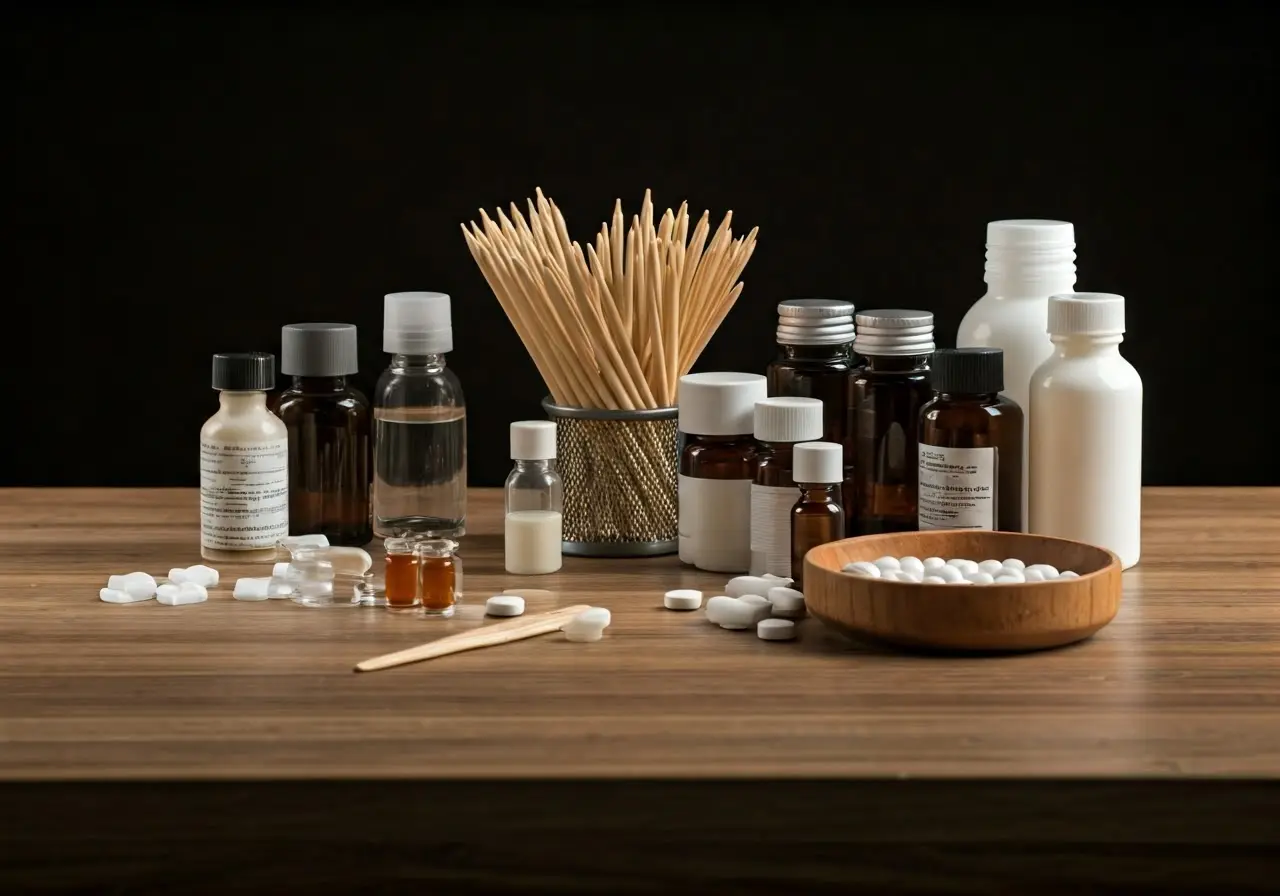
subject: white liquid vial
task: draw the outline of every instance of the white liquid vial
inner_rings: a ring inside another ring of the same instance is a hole
[[[266,394],[275,384],[275,356],[268,353],[223,353],[213,355],[212,386],[219,391],[219,410],[201,427],[200,440],[201,556],[208,560],[270,562],[277,558],[276,542],[288,536],[288,434],[284,422],[267,408]]]
[[[542,575],[558,571],[562,564],[562,531],[563,483],[555,467],[556,447],[556,426],[550,421],[521,421],[510,424],[511,455],[515,465],[505,484],[504,558],[506,572],[517,575]]]

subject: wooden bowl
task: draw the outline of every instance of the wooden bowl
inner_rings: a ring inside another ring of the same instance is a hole
[[[842,540],[814,548],[805,556],[804,591],[807,609],[829,626],[851,637],[869,639],[909,648],[950,651],[1030,651],[1070,644],[1091,636],[1115,618],[1121,596],[1121,563],[1112,552],[1083,543],[1045,536],[974,530],[934,530],[866,536]],[[841,572],[850,561],[873,561],[884,555],[1000,560],[1012,557],[1079,573],[1079,578],[1034,583],[958,586],[889,581]]]

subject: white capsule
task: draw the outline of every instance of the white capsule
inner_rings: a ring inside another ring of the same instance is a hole
[[[129,592],[122,590],[107,588],[102,588],[100,591],[100,599],[105,602],[117,604],[124,604],[138,602],[151,599],[152,595],[148,595],[144,597],[137,597]]]
[[[187,573],[186,568],[171,568],[167,575],[167,580],[173,584],[179,585],[187,580]]]
[[[1013,569],[1022,570],[1026,568],[1025,562],[1016,558],[1009,558],[1002,561],[1002,566],[1007,569]]]
[[[960,558],[947,560],[947,565],[960,570],[963,574],[967,575],[979,571],[977,562],[968,559]]]
[[[773,584],[769,580],[756,576],[740,576],[732,579],[726,584],[724,594],[733,597],[741,597],[747,594],[753,594],[764,595]]]
[[[601,640],[604,632],[604,627],[587,624],[576,624],[570,623],[561,630],[568,641],[579,643],[589,643]]]
[[[889,571],[897,571],[901,569],[901,565],[899,559],[895,557],[886,555],[876,559],[873,564],[878,567],[882,574]]]
[[[185,581],[201,585],[206,588],[216,587],[219,582],[219,572],[215,569],[211,567],[203,565],[195,565],[187,568],[184,572],[185,576]]]
[[[671,610],[684,611],[697,610],[702,606],[703,594],[700,590],[692,589],[675,589],[664,594],[663,601],[664,607]]]
[[[176,597],[180,593],[181,586],[175,583],[169,582],[158,585],[156,597],[160,602],[164,603]]]
[[[769,618],[758,622],[756,627],[757,635],[762,640],[776,641],[791,640],[796,637],[795,625],[791,620]]]
[[[979,571],[966,576],[966,578],[971,584],[980,585],[992,584],[994,581],[994,576],[986,572]]]
[[[1040,570],[1032,568],[1027,568],[1023,571],[1024,581],[1029,583],[1045,581],[1045,576]]]
[[[288,572],[290,565],[289,561],[283,561],[273,564],[271,578],[278,579],[284,579],[288,576]]]
[[[981,561],[978,565],[978,570],[993,576],[998,575],[1003,567],[1002,561],[991,559]]]
[[[597,606],[593,606],[575,616],[576,621],[586,624],[597,625],[603,628],[608,627],[611,623],[611,612],[606,608]]]
[[[926,558],[921,562],[926,573],[933,574],[937,571],[946,566],[946,560],[936,556]]]
[[[1025,578],[1020,576],[1015,576],[1007,572],[995,577],[994,584],[1020,584],[1025,582]]]
[[[911,556],[906,556],[899,559],[900,569],[913,575],[923,577],[925,571],[923,561],[917,557]]]
[[[1034,570],[1041,573],[1045,580],[1051,580],[1058,577],[1059,572],[1054,566],[1047,564],[1034,564],[1025,568],[1028,572]]]
[[[946,579],[937,575],[928,575],[923,578],[922,582],[923,584],[938,585],[943,585],[948,584]]]
[[[188,581],[180,585],[169,585],[177,589],[176,593],[163,588],[158,591],[157,599],[161,604],[173,606],[192,604],[207,601],[208,597],[207,590],[202,586]]]
[[[770,581],[776,586],[789,586],[794,584],[794,579],[789,577],[779,576],[769,573],[763,573],[760,577]]]
[[[109,590],[120,591],[128,593],[137,601],[149,599],[155,595],[157,587],[157,583],[154,577],[144,572],[134,572],[123,575],[114,575],[109,577],[107,586]]]
[[[946,583],[949,585],[968,585],[975,584],[966,578],[962,577],[961,578],[950,580]]]
[[[233,591],[233,598],[242,601],[257,601],[269,599],[272,580],[268,578],[250,578],[239,578],[235,583]]]
[[[485,614],[489,616],[502,617],[514,617],[522,615],[525,611],[526,603],[523,597],[515,595],[496,595],[488,598],[485,605]]]
[[[948,583],[952,583],[964,581],[964,574],[959,568],[949,565],[945,565],[936,571],[937,576],[943,579]]]
[[[708,622],[719,625],[724,614],[730,612],[737,602],[737,598],[730,597],[726,595],[718,595],[707,599],[705,613]]]
[[[751,603],[734,598],[732,604],[726,604],[716,613],[716,620],[722,628],[730,630],[743,630],[755,626],[761,619],[757,607]]]
[[[739,598],[739,601],[754,608],[755,622],[768,618],[772,615],[772,605],[768,598],[757,594],[747,594]]]
[[[772,605],[773,616],[788,618],[797,618],[803,616],[805,612],[805,604],[803,594],[798,590],[788,587],[774,587],[769,590],[768,597]]]
[[[994,574],[997,582],[1006,579],[1021,583],[1026,581],[1025,573],[1020,569],[1014,569],[1006,567],[1002,567],[998,573]]]
[[[857,561],[845,565],[842,571],[866,577],[877,578],[882,577],[882,571],[876,564],[866,561]]]
[[[1066,570],[1059,573],[1057,577],[1059,580],[1063,579],[1078,578],[1079,574],[1075,572],[1070,570]]]

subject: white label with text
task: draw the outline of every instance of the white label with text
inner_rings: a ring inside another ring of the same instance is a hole
[[[279,540],[288,536],[288,440],[282,439],[263,442],[233,443],[202,440],[200,447],[201,547],[222,550],[245,550],[271,547]]]
[[[918,524],[920,530],[953,529],[993,530],[996,525],[997,453],[995,447],[963,448],[929,446],[920,444],[918,456]]]

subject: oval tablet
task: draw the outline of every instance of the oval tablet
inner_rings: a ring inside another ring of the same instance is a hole
[[[671,610],[685,611],[696,610],[701,607],[703,599],[703,593],[695,589],[675,589],[664,594],[663,603],[664,607]]]
[[[525,601],[523,597],[515,595],[497,595],[488,598],[485,605],[485,611],[486,615],[498,617],[513,617],[522,615],[525,611]]]
[[[795,624],[789,620],[771,618],[759,621],[756,628],[757,634],[760,639],[774,641],[791,640],[796,637]]]

